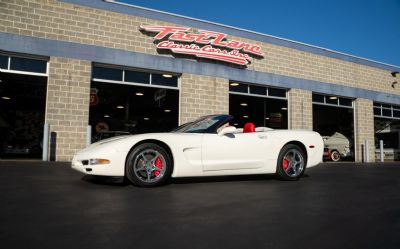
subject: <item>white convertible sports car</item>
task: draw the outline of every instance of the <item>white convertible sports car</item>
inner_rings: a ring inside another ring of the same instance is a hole
[[[305,169],[315,166],[321,162],[324,148],[322,137],[317,133],[310,131],[284,130],[274,130],[264,127],[255,128],[254,123],[246,123],[242,130],[228,125],[233,118],[229,115],[209,115],[183,125],[168,133],[153,133],[115,137],[94,143],[74,156],[72,163],[72,168],[86,174],[112,176],[124,176],[137,186],[154,186],[162,184],[171,177],[215,176],[228,175],[260,174],[277,173],[283,180],[296,180],[304,173]]]

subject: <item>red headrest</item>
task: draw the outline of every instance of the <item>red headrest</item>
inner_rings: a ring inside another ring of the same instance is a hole
[[[252,123],[247,123],[244,125],[243,132],[243,133],[254,132],[255,132],[255,125]]]

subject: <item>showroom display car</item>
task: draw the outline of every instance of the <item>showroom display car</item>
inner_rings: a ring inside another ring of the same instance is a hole
[[[277,173],[283,180],[296,180],[300,178],[306,169],[318,165],[322,160],[324,146],[322,138],[318,133],[311,131],[289,130],[275,130],[264,127],[255,127],[253,123],[246,123],[241,130],[228,124],[234,118],[229,115],[209,115],[183,125],[168,133],[153,133],[115,137],[92,144],[75,155],[72,162],[72,168],[86,174],[109,176],[124,176],[135,185],[148,187],[163,184],[171,177],[217,176],[226,175],[262,174]]]
[[[336,162],[337,162],[343,159],[343,158],[347,158],[352,156],[350,144],[350,140],[345,136],[339,132],[335,132],[333,135],[329,136],[323,136],[324,146],[325,147],[323,157],[326,160],[330,160]]]

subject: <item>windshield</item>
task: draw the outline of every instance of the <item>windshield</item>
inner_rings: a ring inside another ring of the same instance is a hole
[[[193,133],[216,133],[217,129],[222,125],[226,123],[234,117],[227,115],[214,115],[212,116],[208,116],[202,117],[192,122],[184,124],[173,130],[172,132]]]

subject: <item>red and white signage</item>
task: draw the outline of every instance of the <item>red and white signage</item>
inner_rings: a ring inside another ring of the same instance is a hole
[[[154,36],[154,40],[161,41],[156,44],[157,49],[171,50],[174,53],[180,54],[193,55],[197,57],[223,61],[239,65],[246,65],[251,62],[251,58],[249,54],[254,55],[259,57],[263,57],[263,53],[260,46],[234,40],[228,41],[226,40],[227,34],[204,30],[200,30],[196,33],[188,31],[192,28],[186,27],[162,26],[140,26],[141,30],[158,33]]]

